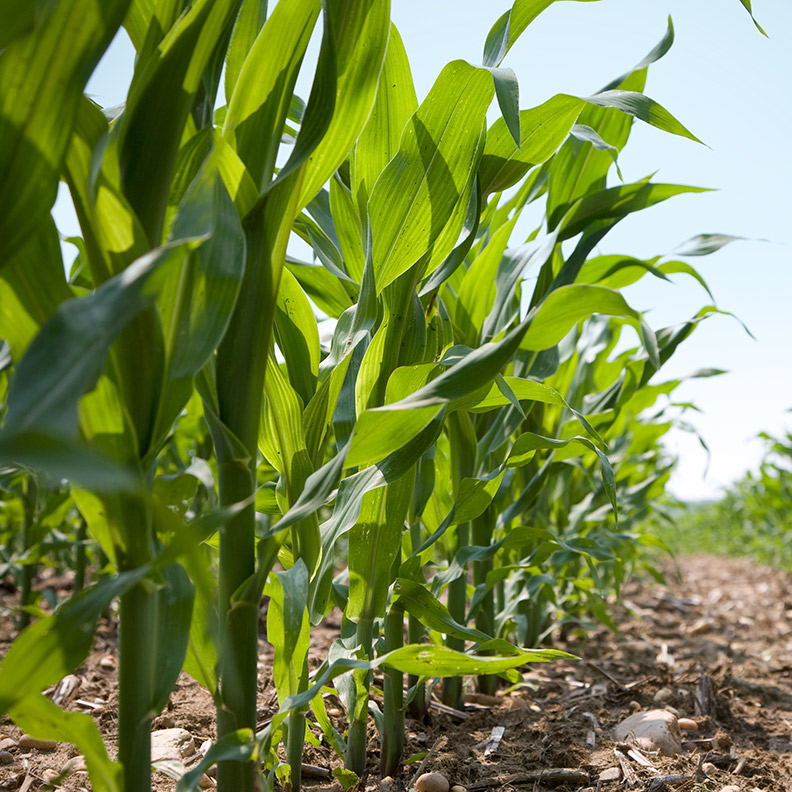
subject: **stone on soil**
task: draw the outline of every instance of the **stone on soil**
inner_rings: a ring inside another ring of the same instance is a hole
[[[153,732],[151,736],[151,762],[162,760],[175,760],[180,761],[191,756],[196,752],[193,737],[189,732],[181,728],[173,728]]]
[[[449,781],[440,773],[433,772],[431,773],[425,773],[418,778],[415,784],[416,792],[449,792]]]
[[[8,765],[14,763],[14,756],[10,753],[6,751],[0,751],[0,765]]]
[[[23,734],[18,741],[18,747],[25,749],[33,749],[45,751],[49,750],[53,750],[57,747],[57,743],[55,741],[45,740],[40,740],[27,735]]]
[[[639,712],[629,716],[614,728],[614,740],[621,742],[627,742],[647,752],[656,752],[663,756],[674,756],[681,752],[681,737],[677,717],[664,710],[652,710],[644,712]]]
[[[614,781],[619,781],[621,777],[621,769],[618,767],[611,767],[604,770],[600,773],[598,777],[599,781],[605,782]]]

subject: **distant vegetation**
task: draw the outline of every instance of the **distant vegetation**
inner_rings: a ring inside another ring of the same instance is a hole
[[[668,512],[668,518],[657,525],[657,533],[675,553],[715,553],[721,555],[746,557],[792,572],[792,432],[787,432],[784,437],[778,438],[765,434],[760,435],[767,442],[767,450],[758,472],[750,472],[732,486],[720,501],[696,503]]]

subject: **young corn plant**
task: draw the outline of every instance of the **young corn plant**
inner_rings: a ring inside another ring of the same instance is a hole
[[[0,391],[4,404],[0,460],[69,480],[80,514],[116,572],[24,631],[0,666],[0,709],[35,736],[73,741],[85,755],[94,789],[144,792],[150,788],[150,726],[183,667],[211,691],[217,706],[219,744],[179,784],[193,790],[205,766],[219,760],[218,787],[225,792],[283,785],[298,790],[308,707],[340,750],[317,693],[335,678],[349,709],[345,764],[357,777],[364,772],[371,674],[385,671],[383,770],[393,773],[401,754],[403,674],[414,679],[498,674],[560,653],[526,650],[498,638],[492,586],[503,610],[509,571],[495,569],[496,553],[535,541],[512,524],[571,469],[614,506],[617,486],[605,451],[612,410],[627,405],[696,323],[655,336],[620,294],[585,269],[597,242],[626,214],[692,188],[646,182],[606,188],[609,148],[623,146],[633,115],[671,133],[693,136],[642,92],[646,65],[667,50],[668,39],[632,72],[588,99],[559,95],[537,108],[519,111],[516,76],[500,63],[522,33],[550,1],[517,0],[486,37],[482,66],[452,61],[419,106],[387,0],[281,0],[270,10],[264,0],[62,2],[19,7],[0,35]],[[90,718],[56,708],[41,692],[85,659],[98,618],[116,595],[121,599],[118,763],[111,761]],[[557,345],[595,313],[617,317],[640,332],[644,350],[614,386],[586,402],[585,393],[543,383],[562,368]],[[88,78],[122,23],[137,52],[134,77],[123,109],[105,113],[82,94]],[[280,710],[255,741],[258,605],[266,586]],[[67,184],[81,225],[80,258],[67,279],[51,210],[60,178]],[[334,603],[344,610],[343,638],[312,681],[307,674],[307,635]],[[547,193],[546,222],[515,257],[507,247],[522,210]],[[307,104],[293,93],[310,39],[321,18],[321,45]],[[309,299],[337,321],[330,349],[322,353]],[[286,254],[292,230],[312,246],[321,265],[307,266]],[[334,576],[339,543],[349,534],[348,581]],[[437,642],[402,646],[405,613],[415,636],[425,629]],[[209,549],[200,546],[220,526],[217,592]],[[539,272],[533,295],[522,301],[522,275],[529,264]],[[204,462],[210,450],[195,428],[202,415],[211,436],[216,469]],[[487,129],[486,112],[496,96],[502,117]],[[446,687],[446,699],[458,704],[463,691],[457,680]],[[476,588],[468,605],[467,567],[472,563]],[[215,472],[221,509],[212,509]],[[541,571],[547,546],[531,562]],[[178,438],[192,420],[193,440]],[[217,108],[221,78],[227,105]],[[256,758],[268,773],[260,783]],[[277,758],[283,737],[287,762]]]

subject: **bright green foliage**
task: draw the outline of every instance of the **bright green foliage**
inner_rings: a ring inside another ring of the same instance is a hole
[[[558,94],[538,107],[520,110],[517,76],[500,62],[551,0],[517,0],[485,38],[483,64],[448,63],[420,105],[388,0],[222,0],[32,3],[0,0],[0,83],[0,404],[1,570],[16,575],[27,616],[40,616],[30,590],[36,564],[92,567],[101,579],[23,631],[0,666],[0,707],[34,736],[72,740],[85,755],[94,789],[145,792],[150,788],[149,729],[183,668],[209,690],[217,706],[218,742],[178,788],[195,790],[204,768],[217,761],[220,792],[298,787],[308,712],[347,765],[335,773],[348,785],[365,771],[372,671],[383,670],[382,773],[400,767],[405,709],[426,707],[426,681],[442,677],[445,702],[462,706],[464,676],[475,675],[489,692],[527,663],[559,659],[564,654],[540,647],[560,625],[609,620],[604,600],[643,559],[640,523],[663,493],[670,470],[660,443],[670,424],[663,401],[680,382],[656,382],[655,374],[714,306],[677,328],[653,330],[618,290],[643,277],[684,273],[707,285],[686,260],[592,255],[603,236],[632,213],[698,188],[645,181],[614,185],[609,179],[635,119],[695,141],[695,135],[643,92],[648,67],[670,49],[674,28],[641,63],[589,98]],[[115,597],[120,597],[119,763],[110,761],[92,720],[54,708],[41,692],[82,663],[99,619]],[[82,94],[90,74],[122,23],[138,53],[125,107],[108,113]],[[280,709],[262,733],[255,734],[259,608],[265,595]],[[80,224],[76,259],[66,276],[51,208],[60,179],[68,186]],[[335,605],[344,613],[340,638],[312,679],[306,663],[310,631]],[[321,24],[321,45],[307,102],[294,92],[309,42]],[[333,682],[348,710],[349,730],[337,733],[318,694]],[[736,237],[703,234],[676,253],[680,257],[710,254]],[[300,262],[289,253],[292,234],[311,246],[314,261]],[[335,321],[329,348],[319,337],[316,308]],[[494,98],[501,117],[486,122]]]

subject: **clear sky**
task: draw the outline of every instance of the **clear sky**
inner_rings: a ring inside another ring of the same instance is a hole
[[[598,2],[557,2],[541,15],[520,38],[503,64],[514,68],[520,82],[520,108],[534,107],[559,92],[588,96],[642,59],[664,35],[669,13],[673,18],[677,40],[668,54],[650,68],[646,93],[661,103],[710,148],[637,124],[619,163],[626,183],[657,172],[656,180],[715,188],[717,192],[679,197],[626,219],[604,241],[599,252],[627,254],[645,258],[668,252],[697,233],[725,233],[749,238],[708,257],[690,259],[710,285],[719,308],[736,313],[757,337],[754,342],[734,319],[718,315],[704,321],[659,375],[675,379],[703,367],[728,369],[730,373],[718,378],[693,380],[678,388],[674,400],[694,403],[702,412],[687,412],[685,417],[704,437],[713,455],[705,478],[706,455],[694,436],[678,431],[669,436],[669,448],[681,458],[670,489],[687,500],[716,496],[722,487],[758,465],[764,446],[753,438],[761,431],[776,433],[792,429],[792,248],[792,201],[789,196],[792,170],[788,137],[792,122],[792,2],[788,0],[753,0],[754,13],[771,38],[760,35],[738,0],[602,0]],[[392,17],[404,39],[420,99],[424,96],[444,64],[458,57],[479,63],[487,30],[510,3],[467,0],[392,0]],[[657,328],[684,321],[709,301],[701,287],[688,277],[676,276],[673,285],[649,278],[625,291],[627,300]],[[134,52],[123,34],[117,38],[88,87],[102,105],[111,106],[123,102],[131,74]],[[78,231],[67,201],[58,200],[55,219],[63,233]]]

